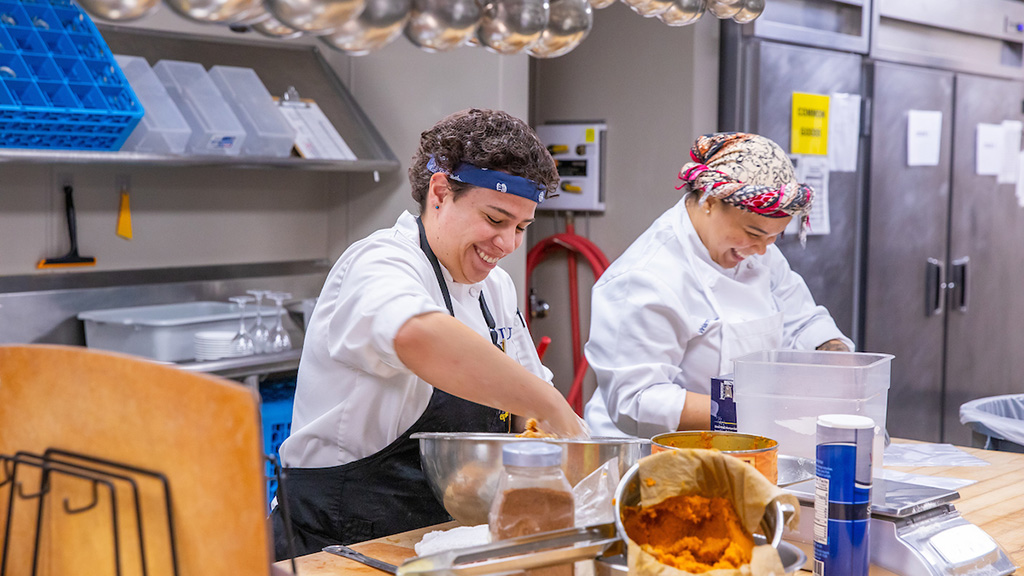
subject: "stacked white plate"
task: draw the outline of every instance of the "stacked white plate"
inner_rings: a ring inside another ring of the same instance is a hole
[[[224,331],[199,331],[194,334],[193,338],[196,361],[206,361],[235,356],[233,353],[231,344],[236,332]]]

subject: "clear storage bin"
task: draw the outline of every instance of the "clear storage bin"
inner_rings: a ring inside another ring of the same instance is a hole
[[[165,87],[144,58],[135,56],[121,55],[113,55],[145,110],[144,116],[122,146],[122,150],[159,154],[168,154],[179,155],[183,153],[192,133],[192,129],[168,93]]]
[[[200,63],[169,60],[161,60],[152,68],[194,131],[185,149],[189,154],[237,156],[240,152],[246,140],[246,130]]]
[[[284,116],[268,91],[254,70],[250,68],[227,66],[215,66],[209,69],[209,75],[237,116],[247,133],[246,140],[241,152],[244,155],[282,157],[289,156],[295,141],[296,133]]]
[[[815,459],[817,417],[822,414],[856,414],[871,417],[876,423],[873,462],[876,470],[882,470],[887,403],[892,355],[868,353],[784,350],[769,350],[751,354],[735,359],[734,396],[738,432],[764,436],[778,441],[780,454]]]

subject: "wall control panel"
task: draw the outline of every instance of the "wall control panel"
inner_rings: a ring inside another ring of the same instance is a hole
[[[558,196],[547,199],[537,207],[541,210],[551,210],[593,212],[604,212],[604,166],[603,157],[605,146],[606,125],[602,123],[553,123],[537,126],[536,133],[556,162],[560,178]]]

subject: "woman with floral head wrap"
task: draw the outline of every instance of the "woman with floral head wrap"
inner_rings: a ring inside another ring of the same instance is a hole
[[[732,372],[732,360],[744,354],[771,348],[853,350],[853,343],[840,332],[826,310],[815,303],[803,279],[791,269],[782,253],[773,245],[792,219],[798,218],[803,241],[814,192],[796,181],[792,164],[779,145],[757,134],[719,133],[699,137],[690,151],[691,160],[679,173],[683,198],[654,222],[603,274],[593,289],[591,331],[585,354],[597,377],[598,387],[586,406],[585,417],[595,435],[628,435],[644,437],[675,430],[706,429],[710,426],[710,378]]]

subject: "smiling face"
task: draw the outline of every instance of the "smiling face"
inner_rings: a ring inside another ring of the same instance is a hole
[[[444,174],[436,173],[431,178],[426,208],[422,218],[431,247],[440,262],[458,283],[471,284],[484,280],[500,259],[512,253],[523,241],[526,227],[533,222],[537,203],[525,198],[478,187],[472,187],[458,195],[457,200]]]
[[[714,198],[709,198],[704,206],[698,206],[696,198],[692,197],[687,202],[688,213],[701,241],[708,250],[713,261],[726,269],[735,267],[746,258],[755,254],[763,255],[769,246],[774,243],[793,217],[773,218],[758,215],[722,202]]]

